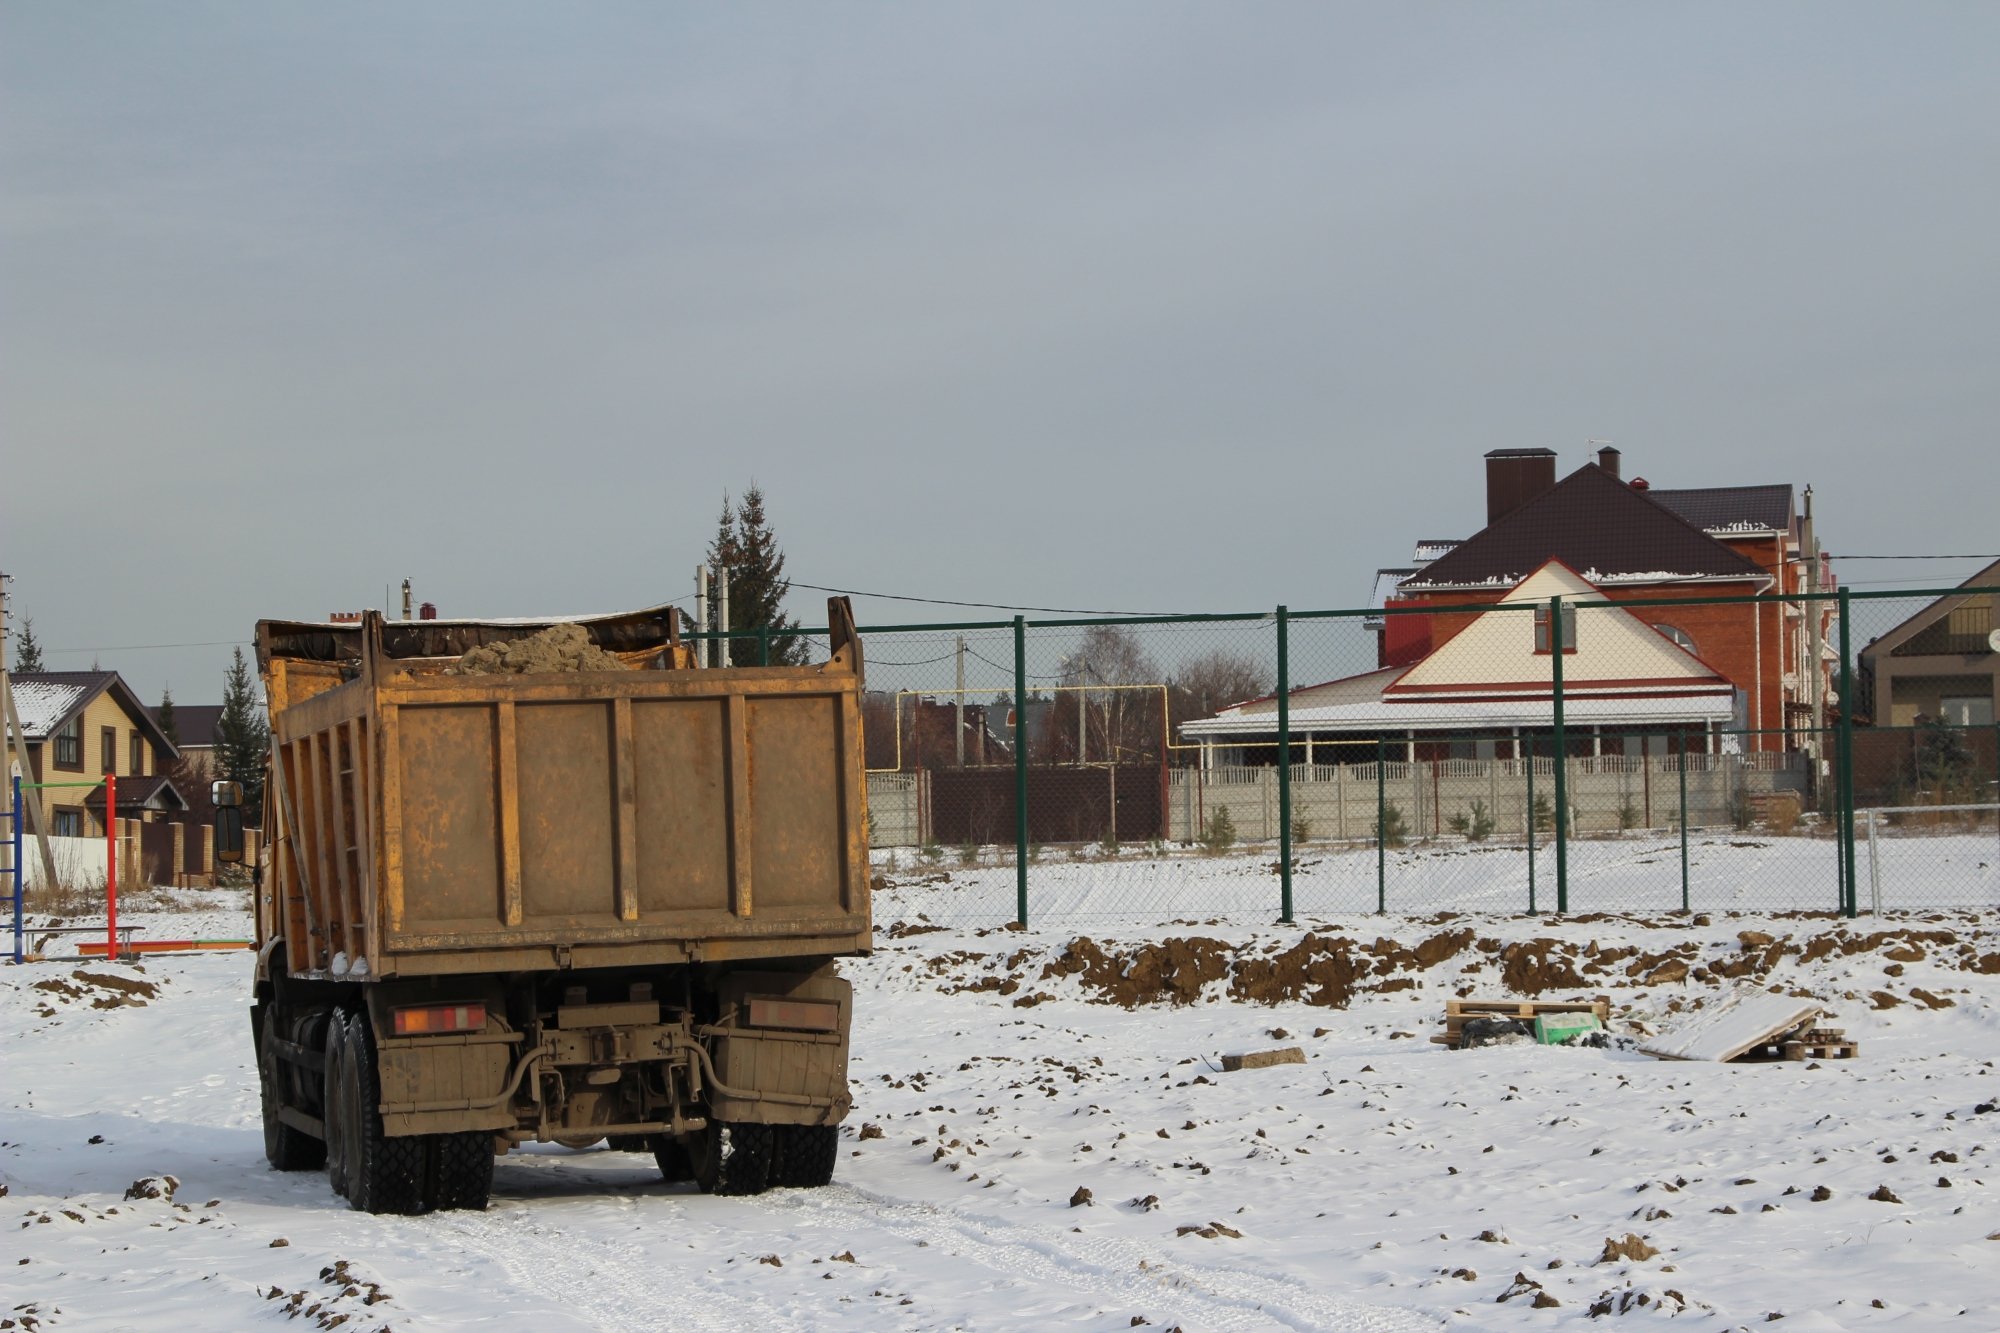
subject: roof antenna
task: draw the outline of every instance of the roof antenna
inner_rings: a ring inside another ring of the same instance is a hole
[[[1615,479],[1620,478],[1620,451],[1614,447],[1612,439],[1606,438],[1592,437],[1586,440],[1587,445],[1596,448],[1596,464],[1605,472]]]

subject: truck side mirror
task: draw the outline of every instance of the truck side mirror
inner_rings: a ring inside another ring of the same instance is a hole
[[[240,782],[227,780],[218,780],[211,783],[211,803],[219,808],[239,807],[242,803],[242,786]]]
[[[244,834],[243,811],[239,805],[219,805],[215,812],[214,833],[214,857],[221,864],[239,864],[244,858]],[[216,784],[234,786],[238,784]]]

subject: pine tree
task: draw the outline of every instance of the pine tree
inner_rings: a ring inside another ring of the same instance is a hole
[[[757,629],[780,630],[797,628],[797,622],[786,617],[782,609],[790,585],[783,575],[785,558],[766,520],[762,490],[753,483],[732,511],[726,495],[717,534],[707,553],[711,568],[729,570],[730,624],[714,627],[750,636],[730,639],[730,661],[739,666],[758,665],[764,658]],[[803,637],[772,634],[768,639],[768,660],[771,665],[803,664],[808,654]],[[719,617],[719,604],[711,618]]]
[[[23,619],[16,651],[16,659],[12,670],[17,673],[38,673],[47,671],[39,644],[32,631],[32,618]]]
[[[156,712],[156,721],[162,733],[177,751],[180,747],[171,689],[168,687],[163,689],[162,700]]]
[[[226,676],[223,707],[216,725],[217,755],[222,778],[242,784],[245,824],[261,828],[265,764],[269,743],[268,727],[259,710],[241,647],[235,649],[232,665]]]

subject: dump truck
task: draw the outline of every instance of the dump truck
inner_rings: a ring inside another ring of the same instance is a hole
[[[363,1212],[402,1213],[486,1206],[497,1156],[528,1142],[651,1151],[663,1176],[724,1195],[829,1183],[850,1098],[846,1074],[853,991],[835,961],[870,950],[871,922],[861,727],[862,651],[845,598],[829,603],[831,660],[812,666],[701,667],[671,606],[611,616],[516,621],[390,620],[372,611],[347,622],[260,621],[255,645],[272,731],[264,816],[267,849],[255,869],[256,947],[252,1020],[267,1158],[280,1171],[325,1169],[334,1189]]]

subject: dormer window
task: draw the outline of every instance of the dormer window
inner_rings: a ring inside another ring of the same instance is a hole
[[[1536,608],[1534,615],[1535,653],[1542,654],[1550,652],[1550,608],[1544,606]],[[1562,651],[1573,654],[1576,650],[1576,630],[1575,607],[1565,605],[1561,607],[1560,628]]]

